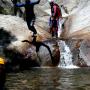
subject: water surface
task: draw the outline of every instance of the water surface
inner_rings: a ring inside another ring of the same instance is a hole
[[[9,73],[7,77],[7,80],[6,85],[8,89],[9,90],[90,90],[90,69],[88,68],[84,68],[72,69],[68,69],[52,68],[31,68],[30,70],[26,70],[21,72],[15,73]]]

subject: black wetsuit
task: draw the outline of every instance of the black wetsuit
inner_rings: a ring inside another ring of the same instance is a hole
[[[25,3],[20,3],[15,5],[18,7],[25,7],[26,20],[29,30],[33,31],[35,35],[36,33],[37,35],[37,32],[34,26],[35,18],[34,9],[34,5],[38,4],[40,1],[41,0],[37,0],[39,1],[33,2],[28,1]]]

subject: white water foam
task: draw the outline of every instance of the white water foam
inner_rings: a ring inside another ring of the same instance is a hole
[[[60,61],[60,65],[59,63],[58,67],[65,68],[70,68],[68,69],[76,68],[80,68],[77,66],[73,65],[72,58],[72,54],[69,48],[64,41],[61,41],[61,43],[59,43],[61,54]]]

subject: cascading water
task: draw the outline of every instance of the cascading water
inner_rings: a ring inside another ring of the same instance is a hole
[[[61,54],[60,65],[59,63],[58,67],[65,68],[79,68],[77,66],[73,65],[72,58],[72,54],[69,48],[66,44],[65,41],[62,41],[58,43],[60,47]]]

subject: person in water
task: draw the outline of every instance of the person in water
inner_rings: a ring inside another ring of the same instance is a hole
[[[5,62],[3,58],[1,56],[0,58],[0,90],[4,90],[4,87],[6,79],[6,73],[5,66]]]

